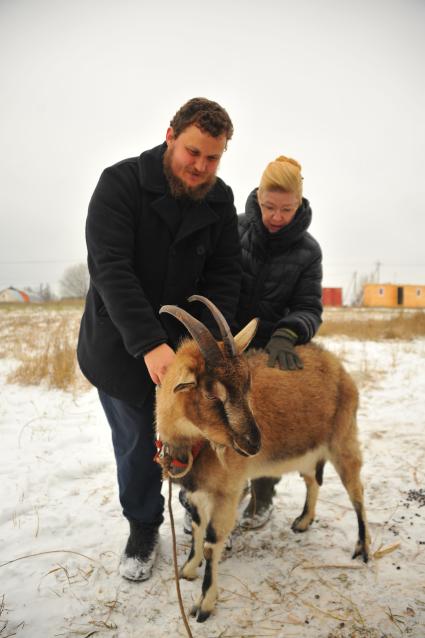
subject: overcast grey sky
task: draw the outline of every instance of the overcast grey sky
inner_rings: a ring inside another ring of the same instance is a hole
[[[56,284],[67,266],[86,260],[84,226],[88,202],[103,167],[163,142],[170,118],[189,97],[204,96],[219,102],[228,110],[236,130],[221,164],[219,175],[233,187],[238,212],[243,212],[246,196],[257,184],[266,164],[280,154],[292,156],[303,165],[305,195],[313,208],[312,234],[320,241],[324,254],[324,285],[348,287],[355,271],[360,275],[374,270],[378,261],[381,281],[425,284],[425,36],[425,0],[214,0],[209,3],[187,0],[0,0],[1,153],[0,158],[0,287]]]

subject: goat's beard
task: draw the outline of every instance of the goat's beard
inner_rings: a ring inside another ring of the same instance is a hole
[[[177,199],[188,198],[194,201],[201,201],[213,187],[216,182],[217,176],[213,175],[205,182],[194,187],[188,186],[185,182],[175,175],[171,168],[172,160],[173,150],[168,147],[163,156],[163,168],[172,196]]]

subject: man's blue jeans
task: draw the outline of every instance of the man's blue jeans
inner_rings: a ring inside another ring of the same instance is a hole
[[[161,493],[161,467],[153,460],[156,452],[155,445],[154,413],[155,395],[154,389],[149,395],[142,407],[134,406],[118,399],[114,398],[99,390],[99,397],[112,431],[112,439],[116,461],[119,492],[119,496],[125,517],[142,523],[160,525],[163,520],[164,499]]]

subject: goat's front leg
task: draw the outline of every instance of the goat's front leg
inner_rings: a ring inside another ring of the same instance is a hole
[[[203,545],[205,532],[209,517],[205,507],[202,507],[202,499],[201,501],[201,505],[197,506],[195,503],[197,499],[193,493],[187,496],[191,506],[192,526],[192,541],[190,553],[184,565],[180,570],[180,577],[189,580],[194,580],[197,576],[197,568],[201,565],[203,557]],[[205,497],[203,499],[205,502]]]
[[[239,494],[232,498],[223,498],[216,499],[212,511],[211,519],[207,527],[203,552],[205,560],[205,568],[202,586],[202,593],[198,601],[191,610],[191,615],[196,616],[197,622],[203,622],[209,617],[215,606],[218,594],[218,566],[223,549],[228,536],[234,527],[239,496]]]

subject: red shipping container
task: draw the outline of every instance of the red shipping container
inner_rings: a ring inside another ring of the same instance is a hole
[[[322,288],[322,300],[324,306],[342,306],[342,288]]]

